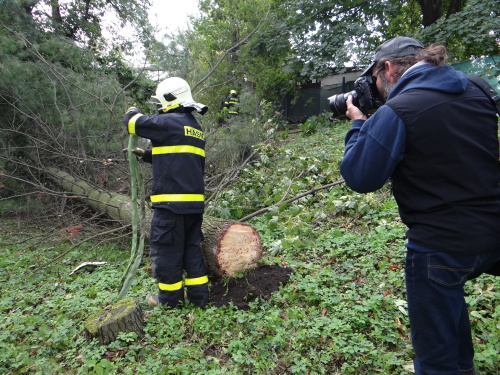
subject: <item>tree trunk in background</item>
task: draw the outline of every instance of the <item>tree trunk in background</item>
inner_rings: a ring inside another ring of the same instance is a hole
[[[229,220],[225,220],[205,215],[202,227],[203,234],[205,238],[201,245],[208,273],[219,279],[225,275],[233,276],[236,271],[242,271],[256,266],[262,255],[261,239],[257,231],[250,225]],[[48,177],[55,183],[60,186],[66,191],[74,194],[76,198],[86,201],[90,207],[96,211],[104,213],[113,219],[127,225],[131,224],[132,210],[131,200],[129,196],[98,189],[85,181],[78,179],[63,171],[55,168],[49,168],[46,172]],[[150,226],[152,215],[152,210],[146,210],[146,235],[149,236]]]
[[[422,18],[422,25],[425,27],[429,26],[435,22],[436,20],[440,18],[442,12],[441,8],[442,4],[442,0],[417,0],[421,8]]]
[[[447,18],[454,14],[459,12],[462,9],[463,5],[462,0],[451,0],[448,6],[448,10],[446,16]]]
[[[444,12],[442,0],[417,0],[421,8],[422,18],[422,26],[426,27],[431,25],[437,21],[441,16]],[[454,14],[459,12],[463,8],[463,4],[462,0],[450,0],[447,7],[446,18],[447,18]]]

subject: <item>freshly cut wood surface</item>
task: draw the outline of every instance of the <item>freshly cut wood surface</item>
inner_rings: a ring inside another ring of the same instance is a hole
[[[211,275],[218,277],[222,277],[226,275],[232,276],[237,271],[243,271],[256,266],[262,255],[261,238],[257,231],[250,225],[228,220],[225,220],[212,217],[205,217],[202,228],[205,238],[202,244],[202,249],[208,270]]]
[[[221,267],[227,274],[232,275],[235,271],[244,270],[254,267],[261,257],[262,250],[260,237],[255,229],[247,224],[236,223],[229,226],[225,232],[221,237],[218,260]]]

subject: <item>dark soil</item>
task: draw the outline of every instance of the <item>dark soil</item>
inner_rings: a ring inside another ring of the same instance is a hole
[[[232,304],[239,309],[246,310],[249,308],[249,304],[259,298],[266,300],[270,297],[271,293],[279,289],[280,286],[287,284],[292,270],[289,268],[285,268],[278,265],[260,265],[255,268],[249,270],[241,277],[234,277],[216,282],[212,282],[211,291],[211,302],[217,307]]]

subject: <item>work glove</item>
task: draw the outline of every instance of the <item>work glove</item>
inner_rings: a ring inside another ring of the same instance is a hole
[[[140,112],[140,111],[137,107],[131,106],[133,107],[129,107],[127,111],[126,112],[126,113],[133,112]]]
[[[132,154],[133,153],[139,157],[143,157],[145,153],[145,150],[141,148],[137,147],[136,147],[132,150]]]
[[[144,156],[145,152],[145,150],[141,148],[137,147],[130,151],[134,154],[139,158],[141,158]],[[128,148],[125,148],[121,151],[124,153],[125,157],[126,158],[127,158]]]

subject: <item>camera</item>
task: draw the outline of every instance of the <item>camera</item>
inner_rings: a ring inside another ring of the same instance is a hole
[[[379,108],[383,104],[382,99],[379,94],[375,82],[375,77],[370,75],[368,76],[360,76],[354,83],[354,90],[349,92],[331,96],[328,99],[330,108],[333,113],[333,117],[344,116],[347,110],[347,106],[346,102],[350,94],[352,97],[352,103],[362,111],[366,116],[370,110]]]

